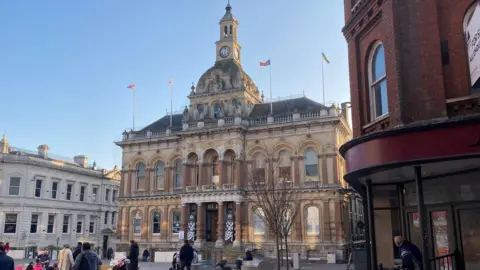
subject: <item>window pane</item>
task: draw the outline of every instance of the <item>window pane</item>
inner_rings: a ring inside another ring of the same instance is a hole
[[[142,163],[140,163],[137,167],[137,189],[145,189],[145,165]]]
[[[58,182],[53,182],[52,185],[52,199],[56,199],[57,196]]]
[[[42,180],[36,180],[36,186],[35,193],[35,197],[39,197],[41,196]]]
[[[134,234],[140,234],[141,232],[141,217],[134,217]]]
[[[172,233],[178,233],[180,230],[180,216],[181,218],[180,212],[174,211],[176,212],[172,212]]]
[[[68,233],[69,231],[69,221],[70,217],[68,216],[64,216],[63,220],[62,233]]]
[[[158,189],[163,189],[164,185],[164,163],[162,162],[158,162],[156,166],[155,175],[156,175],[155,188]]]
[[[53,233],[54,226],[54,222],[55,216],[53,215],[49,215],[48,217],[47,232],[48,233]]]
[[[181,187],[182,183],[181,169],[181,160],[177,160],[175,164],[175,179],[174,186],[175,188],[180,187]]]
[[[311,206],[306,209],[306,225],[307,223],[306,230],[307,234],[319,234],[320,232],[320,228],[319,211],[318,207]]]
[[[17,218],[17,214],[6,214],[5,217],[4,233],[16,233]]]
[[[95,225],[94,222],[90,222],[89,227],[89,231],[90,233],[94,233],[95,232],[94,227],[95,229]]]
[[[72,184],[68,184],[67,187],[66,201],[67,200],[71,200],[72,186],[73,188]]]
[[[20,180],[21,179],[17,177],[13,177],[11,178],[10,179],[10,184],[9,191],[9,195],[19,195]]]
[[[160,214],[158,213],[153,213],[152,222],[152,233],[157,234],[161,233],[160,232]]]
[[[372,82],[374,82],[386,75],[385,60],[384,49],[383,45],[379,45],[376,49],[373,62],[372,71],[373,79],[372,77]]]
[[[388,107],[387,86],[387,82],[384,78],[382,81],[374,86],[375,99],[376,113],[376,117],[386,114],[388,111]]]
[[[36,214],[32,214],[31,218],[31,222],[30,233],[37,233],[38,221],[38,215]]]
[[[254,233],[257,234],[264,234],[265,232],[265,225],[260,215],[263,215],[263,210],[261,209],[257,209],[254,213],[254,217],[253,215],[254,221]]]

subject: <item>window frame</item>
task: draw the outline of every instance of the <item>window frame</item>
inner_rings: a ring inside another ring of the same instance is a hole
[[[92,189],[92,202],[96,203],[97,201],[99,187],[97,186],[93,186]]]
[[[13,176],[9,178],[9,186],[8,195],[11,196],[20,196],[21,179],[22,178],[17,176]],[[18,186],[12,186],[12,179],[18,180]],[[11,194],[12,187],[17,189],[17,194]]]
[[[81,202],[85,202],[85,198],[87,187],[86,185],[81,185],[80,188],[79,197],[79,201]],[[82,194],[82,190],[83,188],[83,192]]]
[[[468,24],[471,20],[476,9],[478,4],[476,0],[467,10],[463,18],[462,22],[462,26],[463,34],[465,42],[464,41],[465,47],[465,52],[467,56],[467,60],[469,57],[468,52],[468,48],[466,30]],[[470,95],[476,95],[480,94],[480,86],[474,88],[471,81],[470,74],[470,67],[468,63],[467,64],[469,75],[469,81]],[[475,83],[479,84],[480,79]]]
[[[74,184],[72,183],[67,183],[66,190],[66,192],[65,199],[69,201],[72,201],[72,194],[74,186]],[[70,190],[69,192],[69,188],[70,186]]]
[[[183,182],[182,175],[182,161],[183,160],[179,159],[175,161],[175,165],[174,170],[175,168],[174,183],[174,188],[178,188],[182,187]]]
[[[105,203],[108,203],[110,198],[110,189],[106,188],[108,189],[105,189]]]
[[[146,176],[146,165],[142,162],[141,162],[137,164],[136,169],[136,190],[145,190]],[[140,175],[140,169],[141,165],[143,168],[143,175]],[[143,188],[140,188],[140,181],[143,181]]]
[[[178,234],[181,229],[181,212],[178,210],[173,210],[171,213],[172,217],[170,226],[171,228],[172,234]],[[178,220],[174,217],[178,216]]]
[[[42,197],[42,193],[43,179],[35,179],[35,184],[34,197],[36,198],[40,198]],[[38,183],[40,183],[40,187],[38,187]],[[37,196],[37,192],[38,190],[38,194]]]
[[[161,233],[161,213],[158,211],[153,211],[152,214],[152,235],[160,235]],[[158,232],[154,232],[156,224],[158,227]],[[155,215],[158,214],[158,220],[156,223],[155,219]]]
[[[112,189],[112,203],[115,203],[117,199],[117,193],[118,193],[116,189]]]
[[[154,174],[155,176],[154,189],[159,190],[163,190],[165,186],[165,164],[164,162],[160,160],[155,164],[155,169]],[[161,169],[159,174],[159,165],[162,164],[162,171]],[[159,179],[162,184],[163,185],[159,186]]]
[[[17,213],[5,213],[5,218],[3,232],[4,235],[15,235],[17,233],[18,227],[18,222],[19,214]],[[15,231],[13,232],[6,232],[6,229],[8,224],[14,224],[15,228]],[[7,216],[9,216],[10,215],[15,215],[15,223],[11,222],[7,222]]]
[[[108,215],[109,211],[105,211],[104,216],[104,225],[107,225],[108,223]]]
[[[319,169],[318,152],[315,150],[311,148],[309,148],[305,150],[303,154],[304,159],[304,177],[305,181],[320,181],[319,173]],[[307,175],[308,170],[307,167],[308,166],[316,166],[316,174],[315,176],[311,176]],[[314,153],[314,157],[313,155],[315,161],[314,164],[307,163],[308,158],[307,155],[308,152]],[[316,176],[316,180],[315,178]]]
[[[133,235],[141,235],[142,227],[142,217],[138,215],[137,215],[133,217]],[[139,229],[138,232],[136,231],[137,227],[136,228],[137,224]],[[138,223],[138,224],[135,223],[139,222]]]
[[[265,221],[261,218],[259,210],[260,211],[264,214],[264,213],[263,209],[259,208],[255,208],[253,212],[253,234],[256,235],[265,235],[266,231]],[[259,231],[258,232],[256,224],[258,223],[262,223],[263,225],[263,231]]]
[[[53,214],[49,214],[47,220],[47,231],[46,229],[47,234],[54,234],[55,232],[55,215]],[[50,225],[50,217],[53,217],[53,221]],[[50,230],[51,227],[51,232]]]
[[[39,225],[40,214],[36,213],[32,213],[31,215],[30,226],[30,234],[36,234],[38,233]],[[36,221],[34,224],[34,215],[36,217]],[[32,228],[35,227],[35,231],[33,232]]]
[[[51,193],[51,199],[58,199],[58,190],[60,182],[54,180],[53,182],[52,180]],[[56,185],[56,188],[53,187]]]
[[[96,225],[96,216],[90,216],[89,227],[89,232],[90,234],[94,234],[97,232],[95,231]]]
[[[388,92],[388,85],[386,86],[387,92],[387,111],[384,113],[382,113],[377,116],[377,99],[375,87],[379,85],[385,81],[386,85],[388,83],[386,74],[387,72],[385,54],[385,45],[380,41],[378,41],[373,44],[371,48],[373,48],[369,51],[368,62],[368,90],[369,88],[368,94],[369,100],[370,118],[370,122],[374,122],[385,117],[389,115]],[[377,52],[380,47],[383,47],[384,65],[385,69],[385,73],[382,77],[378,78],[373,82],[374,72],[374,62],[377,58]]]
[[[115,221],[116,211],[112,211],[111,220],[111,225],[115,225]]]
[[[310,205],[305,208],[305,234],[308,235],[320,235],[321,228],[320,223],[320,209],[318,206],[314,205]],[[311,231],[308,230],[310,224],[309,223],[308,210],[311,208],[316,208],[317,210],[317,221],[314,221],[312,217],[312,220],[313,224],[311,224]],[[318,232],[317,229],[317,225],[318,227]]]
[[[71,219],[71,215],[65,215],[63,216],[62,225],[62,234],[68,234],[70,233]],[[66,219],[64,218],[67,218],[67,223],[65,224]],[[66,229],[65,231],[65,226],[67,226]]]
[[[75,230],[76,228],[76,233],[79,234],[83,234],[83,228],[84,230],[83,226],[84,225],[83,223],[83,219],[85,218],[81,217],[77,217],[77,222],[76,226]],[[79,227],[80,225],[80,229],[79,231]]]

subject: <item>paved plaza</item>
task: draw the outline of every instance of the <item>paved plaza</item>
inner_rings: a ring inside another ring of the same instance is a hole
[[[305,263],[301,265],[300,269],[303,270],[346,270],[346,265],[344,264],[334,264],[314,263]],[[170,268],[171,264],[167,263],[155,263],[147,262],[149,263],[140,262],[139,264],[140,270],[167,270]],[[16,265],[24,265],[28,264],[30,260],[16,260]],[[103,261],[104,265],[109,265],[108,261]],[[286,267],[281,268],[286,270]]]

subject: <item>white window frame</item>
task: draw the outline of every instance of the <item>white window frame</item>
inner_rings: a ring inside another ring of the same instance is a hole
[[[92,202],[96,203],[97,201],[98,194],[99,188],[99,186],[92,186]],[[96,192],[95,190],[96,188]]]
[[[379,119],[386,117],[389,113],[388,98],[388,84],[387,87],[387,112],[377,116],[377,111],[376,107],[377,107],[376,101],[375,86],[380,85],[383,81],[387,82],[386,74],[387,72],[385,54],[385,47],[383,43],[378,40],[372,47],[369,54],[368,61],[368,76],[369,98],[370,118],[370,122],[374,122]],[[385,63],[384,62],[385,68],[385,75],[373,82],[373,74],[374,58],[377,54],[376,53],[377,49],[381,46],[383,46],[384,55]]]
[[[264,215],[264,213],[263,209],[259,208],[258,208],[251,212],[253,212],[253,231],[254,235],[265,235],[266,231],[266,228],[264,220],[260,217],[260,213],[258,212],[262,212]],[[255,224],[256,225],[255,219],[256,217],[260,220],[256,222],[258,222],[264,223],[263,224],[263,231],[258,231],[257,232]]]
[[[42,198],[42,192],[44,181],[44,179],[35,179],[35,180],[34,197],[37,198]],[[40,185],[39,196],[37,196],[37,182],[40,182]]]
[[[63,216],[62,225],[62,234],[69,234],[71,230],[71,226],[72,216],[70,215],[65,215]],[[65,217],[69,218],[68,219],[68,223],[66,224],[67,226],[67,232],[64,232],[65,221]]]
[[[118,198],[118,191],[116,189],[112,189],[112,203],[115,203]]]
[[[72,195],[74,192],[74,183],[68,182],[67,182],[65,193],[65,200],[70,201],[72,201]],[[72,187],[70,193],[70,199],[68,199],[68,187],[70,186]]]
[[[11,176],[9,179],[9,184],[8,195],[11,196],[18,196],[20,195],[20,191],[21,181],[22,178],[18,176]],[[17,179],[18,179],[18,186],[12,186],[12,178]],[[17,193],[19,194],[11,194],[11,189],[13,188],[17,188]]]
[[[146,183],[146,176],[147,170],[146,165],[142,162],[140,163],[138,163],[136,168],[135,179],[136,180],[135,184],[136,190],[145,190],[142,188],[140,188],[140,181],[143,181],[144,186]],[[140,170],[139,169],[140,165],[143,165],[143,176],[140,176],[139,174]]]
[[[60,185],[60,181],[56,179],[54,180],[52,180],[51,193],[51,199],[58,199],[59,194],[58,193]],[[57,186],[55,192],[55,198],[53,197],[54,191],[54,187],[53,189],[55,182]]]
[[[318,158],[318,153],[315,149],[311,148],[307,148],[304,152],[303,154],[304,158],[303,160],[304,172],[304,177],[305,181],[316,181],[316,182],[320,181],[320,174],[319,167],[320,169]],[[312,165],[316,165],[317,171],[317,175],[315,176],[308,176],[307,173],[307,166],[314,166]],[[315,159],[316,163],[314,164],[307,164],[307,152],[313,152],[315,155]]]
[[[106,189],[105,192],[105,203],[108,203],[110,199],[110,189]]]
[[[78,234],[82,234],[84,230],[84,216],[77,216],[77,224],[75,225],[76,233]],[[78,229],[78,225],[80,225],[80,232]]]
[[[320,209],[318,206],[312,205],[310,205],[305,208],[305,233],[308,235],[320,235],[321,228],[320,215]],[[308,229],[308,224],[309,226],[308,220],[309,222],[308,213],[308,209],[310,208],[316,208],[318,212],[317,221],[311,221],[313,222],[312,227],[312,231],[309,232]],[[319,229],[317,233],[316,225],[318,225]]]
[[[155,177],[154,188],[157,190],[163,190],[165,185],[165,164],[163,161],[159,161],[155,164],[155,168],[154,173]],[[157,174],[157,170],[158,166],[161,162],[163,165],[163,169],[161,173],[162,174]],[[162,185],[160,188],[159,185],[159,178],[162,179]]]
[[[54,214],[49,214],[47,220],[47,226],[46,233],[49,234],[54,234],[55,232],[55,223],[56,215]],[[52,232],[48,232],[50,217],[53,217]]]
[[[96,232],[95,233],[96,222],[96,218],[95,216],[91,216],[90,218],[89,227],[89,233],[91,234],[95,234]],[[93,226],[92,225],[93,222]],[[93,231],[92,229],[93,228]]]
[[[84,184],[82,184],[80,185],[79,196],[79,200],[80,202],[84,202],[86,201],[87,189],[88,186]],[[83,196],[82,195],[82,187],[83,189]],[[83,198],[82,200],[82,196]]]
[[[30,234],[37,234],[39,229],[40,221],[40,217],[42,216],[38,213],[31,213],[30,217],[31,217],[30,221],[30,225],[29,230]],[[36,228],[35,232],[32,232],[31,227],[32,229],[32,225],[34,225],[33,221],[33,217],[35,216],[37,217],[36,224],[35,223],[36,227]]]
[[[161,229],[161,225],[162,219],[161,221],[162,216],[160,212],[158,211],[153,211],[152,214],[152,225],[151,223],[152,229],[152,235],[160,235],[162,230]],[[158,233],[154,233],[154,231],[153,231],[155,226],[153,225],[157,223],[158,223],[159,229],[160,229]],[[154,221],[154,217],[156,213],[157,214],[159,215],[159,221],[157,222]]]
[[[18,232],[19,220],[19,214],[17,213],[5,213],[5,217],[3,229],[3,235],[14,235]],[[13,233],[7,233],[5,232],[6,226],[7,224],[14,224],[10,222],[8,223],[7,222],[7,215],[14,215],[16,216],[15,227],[15,232]]]
[[[142,230],[142,220],[141,216],[137,215],[135,217],[134,215],[133,222],[133,234],[136,235],[140,235]],[[136,229],[138,228],[135,226],[138,225],[139,228],[138,232]],[[138,224],[137,225],[137,223],[138,221]]]
[[[172,234],[177,235],[181,229],[181,216],[182,214],[180,210],[175,210],[171,212],[171,216],[172,218],[170,224],[170,226]],[[174,232],[174,224],[177,223],[179,224],[179,228],[178,232]],[[178,222],[175,222],[174,215],[176,213],[180,214],[179,215],[179,217]]]

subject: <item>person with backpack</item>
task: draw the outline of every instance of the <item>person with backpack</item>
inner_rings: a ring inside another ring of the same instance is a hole
[[[3,270],[14,270],[14,261],[11,257],[6,254],[6,251],[4,246],[0,246],[0,269]]]
[[[86,242],[85,241],[82,245],[82,252],[78,255],[72,268],[72,270],[99,270],[99,267],[102,263],[100,259],[96,253],[92,251],[91,252],[91,247],[90,243]]]
[[[191,268],[192,261],[194,260],[195,254],[193,247],[192,247],[187,239],[186,241],[185,239],[184,244],[181,248],[179,253],[180,265],[180,270],[184,270],[185,268],[188,270],[192,269]]]

